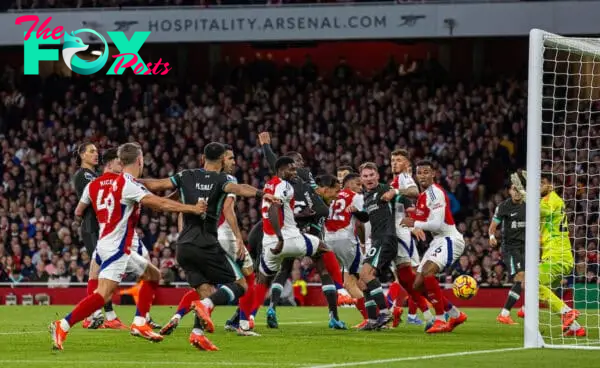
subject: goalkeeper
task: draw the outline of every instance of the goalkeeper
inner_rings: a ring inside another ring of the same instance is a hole
[[[541,254],[541,262],[539,266],[539,298],[549,306],[552,313],[559,313],[562,317],[562,325],[565,336],[575,336],[580,337],[586,335],[585,328],[581,327],[576,320],[580,314],[577,310],[571,309],[551,290],[559,285],[564,276],[571,274],[574,266],[574,261],[569,234],[564,202],[554,190],[551,175],[542,175],[541,184],[540,220]]]

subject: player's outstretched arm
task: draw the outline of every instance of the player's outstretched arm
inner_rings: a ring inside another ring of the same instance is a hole
[[[162,192],[167,190],[171,190],[175,188],[175,184],[171,178],[165,178],[163,179],[138,179],[138,181],[146,187],[150,191],[155,193],[158,192]]]
[[[231,182],[228,182],[223,189],[226,193],[232,193],[244,197],[254,197],[259,200],[264,198],[266,200],[272,202],[277,201],[276,197],[270,194],[266,194],[262,191],[254,187],[247,184],[239,184]]]
[[[188,214],[200,215],[206,212],[207,207],[207,203],[204,201],[200,201],[194,205],[188,205],[168,199],[154,195],[150,194],[145,196],[144,196],[140,202],[142,205],[155,210],[163,212],[176,212]]]

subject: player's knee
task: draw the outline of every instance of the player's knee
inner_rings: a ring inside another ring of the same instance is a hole
[[[514,280],[519,282],[523,282],[524,280],[525,273],[523,272],[519,272],[514,276]]]
[[[97,287],[96,292],[97,293],[103,297],[105,302],[107,302],[111,300],[114,292],[118,286],[118,282],[106,279],[100,279]]]
[[[157,282],[160,281],[161,276],[160,271],[157,267],[150,263],[149,263],[145,270],[144,274],[141,276],[142,280]]]
[[[419,291],[423,290],[424,280],[423,275],[419,273],[416,274],[415,280],[413,284],[413,289]]]
[[[213,294],[215,292],[215,288],[212,285],[208,284],[202,284],[198,286],[197,285],[196,290],[200,296],[201,299],[206,298]]]

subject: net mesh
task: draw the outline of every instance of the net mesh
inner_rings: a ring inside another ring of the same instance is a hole
[[[599,215],[600,164],[600,39],[577,39],[548,35],[544,40],[541,167],[542,183],[546,177],[554,188],[542,187],[540,210],[541,263],[539,267],[540,297],[539,329],[546,345],[574,345],[600,348],[600,319],[599,262],[598,243],[600,238]],[[580,312],[577,322],[570,327],[574,332],[579,324],[587,330],[586,336],[564,336],[563,319],[571,307]]]

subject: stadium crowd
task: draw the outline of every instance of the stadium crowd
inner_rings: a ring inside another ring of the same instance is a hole
[[[341,164],[356,167],[365,160],[379,164],[382,180],[391,181],[390,154],[394,148],[407,148],[414,161],[423,158],[432,159],[438,167],[437,181],[448,191],[459,230],[464,234],[467,246],[465,253],[445,277],[450,278],[463,274],[473,275],[483,286],[499,286],[509,281],[500,250],[489,247],[487,229],[495,206],[507,197],[506,187],[508,172],[524,166],[526,149],[524,137],[526,110],[525,82],[514,79],[498,80],[484,86],[450,82],[441,67],[434,62],[400,66],[392,60],[374,78],[364,79],[342,59],[334,71],[323,71],[309,60],[299,69],[288,64],[279,69],[268,59],[241,65],[232,65],[225,61],[215,66],[210,85],[176,85],[129,76],[111,77],[22,77],[7,65],[0,79],[0,282],[47,281],[51,284],[86,281],[90,258],[82,244],[78,221],[74,216],[77,198],[70,179],[79,165],[74,152],[82,141],[93,141],[101,151],[127,141],[138,141],[145,151],[144,177],[167,177],[183,169],[199,167],[203,145],[214,140],[233,145],[237,158],[237,180],[261,187],[270,175],[257,138],[259,132],[271,131],[273,149],[280,154],[293,150],[301,153],[314,174],[333,173]],[[157,214],[144,210],[137,230],[151,255],[152,262],[162,270],[165,284],[186,279],[176,262],[174,242],[177,237],[176,216]],[[598,228],[597,224],[586,230],[576,229],[577,276],[595,278],[598,259],[597,246]],[[239,200],[237,210],[244,237],[260,218],[256,199]],[[309,258],[295,262],[292,280],[319,281]],[[596,160],[586,169],[590,172],[600,173],[600,160]],[[571,224],[585,224],[591,220],[578,216]],[[582,191],[572,195],[585,196]]]

